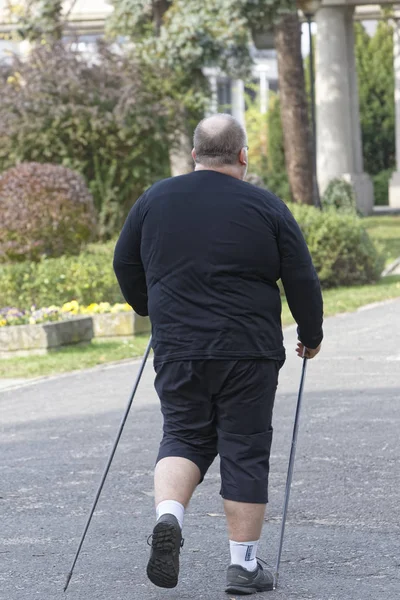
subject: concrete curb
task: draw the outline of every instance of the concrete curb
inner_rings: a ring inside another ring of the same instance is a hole
[[[77,375],[78,374],[83,374],[95,373],[101,371],[113,369],[130,364],[135,365],[141,363],[142,359],[140,358],[136,358],[132,359],[126,359],[102,365],[97,365],[90,368],[79,370],[75,370],[64,373],[38,377],[22,381],[20,378],[20,383],[12,383],[8,386],[0,387],[0,393],[30,386],[49,381],[49,382],[58,379],[62,379]],[[7,379],[1,379],[0,384],[7,381]],[[17,381],[11,379],[10,382]]]

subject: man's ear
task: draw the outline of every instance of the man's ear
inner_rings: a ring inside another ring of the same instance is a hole
[[[195,163],[196,161],[196,153],[194,148],[193,147],[191,154],[194,161]]]
[[[248,162],[247,151],[245,148],[242,148],[239,155],[239,160],[240,164],[246,166]]]

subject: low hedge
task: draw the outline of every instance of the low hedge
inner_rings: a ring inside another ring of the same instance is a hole
[[[341,213],[356,214],[357,210],[355,194],[353,188],[350,183],[342,179],[339,178],[331,180],[321,200],[323,209],[328,210],[333,209]]]
[[[374,194],[375,206],[384,206],[388,205],[389,201],[389,186],[390,182],[394,169],[388,169],[381,172],[373,176]]]
[[[384,265],[384,258],[379,254],[365,228],[362,219],[355,214],[349,214],[339,213],[334,209],[323,211],[308,206],[291,204],[290,208],[301,228],[306,240],[322,285],[325,288],[373,283],[379,279]]]
[[[22,310],[34,305],[39,306],[61,305],[68,301],[75,299],[81,304],[100,302],[118,303],[123,301],[112,267],[113,253],[115,242],[109,242],[105,244],[92,244],[77,257],[63,257],[55,259],[45,259],[37,263],[29,262],[10,265],[0,265],[0,307],[17,306]],[[363,225],[363,221],[355,215],[340,214],[333,210],[322,212],[310,206],[290,204],[290,208],[304,233],[323,287],[331,287],[366,284],[378,280],[383,267],[383,260],[376,250]]]
[[[27,262],[16,264],[0,265],[0,307],[11,306],[17,306],[22,309],[28,308],[32,305],[38,306],[61,305],[70,300],[76,299],[80,304],[88,305],[93,302],[107,301],[112,304],[124,301],[114,274],[112,264],[115,241],[104,244],[92,244],[78,256],[72,257],[65,256],[52,259],[44,259],[38,262]]]

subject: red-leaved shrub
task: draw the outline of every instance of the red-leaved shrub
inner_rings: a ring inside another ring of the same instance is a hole
[[[6,171],[0,175],[0,262],[16,262],[26,260],[38,260],[43,256],[57,257],[66,254],[78,254],[82,248],[95,235],[96,223],[93,200],[82,177],[71,169],[51,164],[23,163]]]

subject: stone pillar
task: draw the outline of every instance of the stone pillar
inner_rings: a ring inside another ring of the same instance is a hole
[[[260,78],[260,110],[261,114],[265,114],[268,112],[269,100],[269,82],[267,77],[267,73],[265,70],[261,70],[259,74]]]
[[[396,19],[394,30],[394,64],[395,86],[395,128],[396,150],[396,170],[393,174],[389,186],[389,205],[394,208],[400,208],[400,20]]]
[[[204,68],[203,73],[207,78],[209,83],[211,94],[210,102],[207,110],[206,111],[206,116],[210,116],[214,114],[218,113],[219,104],[218,103],[218,73],[217,69],[213,68]]]
[[[321,7],[316,14],[317,29],[316,54],[317,171],[322,195],[331,180],[337,178],[345,179],[353,186],[359,210],[364,214],[371,214],[373,210],[373,188],[371,179],[363,170],[360,117],[357,79],[354,50],[353,9],[345,6]]]
[[[244,88],[244,84],[243,80],[237,79],[231,81],[231,92],[232,110],[232,114],[240,123],[245,124],[245,103]]]
[[[347,55],[349,82],[350,104],[350,114],[352,129],[351,133],[352,137],[353,165],[353,169],[355,173],[364,173],[364,166],[362,146],[362,135],[360,123],[360,116],[359,95],[357,71],[355,55],[355,40],[353,16],[353,12],[350,8],[349,13],[349,17],[346,21],[347,49]]]

